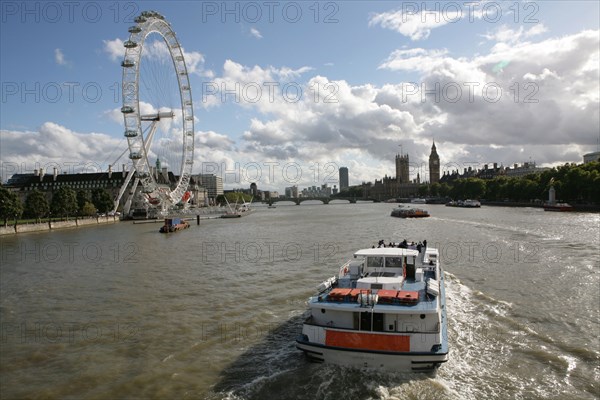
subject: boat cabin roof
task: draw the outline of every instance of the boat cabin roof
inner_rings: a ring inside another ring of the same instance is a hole
[[[371,257],[376,256],[391,257],[412,256],[416,257],[420,253],[416,250],[408,249],[404,248],[388,247],[382,247],[380,248],[361,249],[354,253],[354,258],[361,257]]]

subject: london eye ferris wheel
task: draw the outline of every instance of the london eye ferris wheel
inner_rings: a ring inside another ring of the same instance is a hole
[[[133,192],[139,187],[145,201],[150,206],[159,207],[164,211],[187,197],[186,193],[192,172],[194,147],[194,119],[192,98],[189,78],[183,51],[171,26],[159,13],[152,11],[144,11],[134,20],[136,24],[128,28],[129,38],[124,42],[125,54],[122,64],[122,109],[125,129],[124,134],[128,142],[129,154],[135,173]]]

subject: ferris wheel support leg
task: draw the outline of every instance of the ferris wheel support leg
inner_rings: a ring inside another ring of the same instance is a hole
[[[120,190],[116,199],[115,199],[113,212],[116,212],[121,199],[135,172],[135,168],[132,168],[128,173],[124,182]]]
[[[146,153],[146,157],[148,157],[148,150],[150,150],[150,145],[152,144],[152,140],[154,137],[155,132],[156,134],[156,129],[159,126],[155,123],[158,121],[153,121],[150,130],[146,136],[146,140],[144,140],[144,153]],[[145,161],[148,162],[148,160]]]
[[[131,207],[132,202],[135,196],[136,190],[139,183],[139,179],[137,178],[136,178],[132,187],[131,192],[131,193],[128,197],[125,203],[123,211],[123,215],[125,216],[129,215]]]
[[[158,127],[157,122],[159,120],[154,120],[150,126],[150,130],[145,139],[142,136],[142,142],[144,153],[144,157],[148,171],[149,173],[150,171],[150,165],[148,158],[148,154],[153,138],[154,135]]]

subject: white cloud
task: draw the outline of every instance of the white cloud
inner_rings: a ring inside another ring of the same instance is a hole
[[[123,40],[117,38],[113,40],[103,40],[104,46],[104,50],[109,56],[112,61],[122,60],[125,54],[125,49],[123,45]]]
[[[599,100],[598,63],[593,61],[598,59],[599,37],[598,31],[585,31],[577,34],[535,42],[496,43],[489,53],[468,58],[454,58],[448,52],[417,49],[395,51],[380,67],[400,71],[415,71],[421,73],[421,83],[410,93],[419,105],[424,98],[424,105],[414,112],[432,112],[425,107],[430,102],[437,112],[446,116],[446,123],[427,129],[435,138],[459,145],[488,146],[492,143],[503,147],[493,154],[506,154],[502,159],[510,159],[510,151],[515,151],[516,146],[527,148],[526,152],[539,152],[535,158],[541,162],[549,162],[553,156],[564,159],[553,146],[562,145],[572,150],[574,145],[592,145],[599,128]],[[415,101],[402,104],[391,101],[389,106],[403,108],[414,105]],[[462,91],[457,99],[453,94],[456,87]],[[398,87],[400,98],[408,93]],[[506,39],[500,34],[494,38],[501,41]],[[516,36],[524,38],[528,33],[522,32]],[[438,98],[427,92],[436,92]],[[489,91],[483,90],[487,84]],[[468,94],[472,89],[472,99]]]
[[[227,136],[213,131],[200,131],[196,133],[195,142],[195,146],[201,150],[203,148],[210,149],[210,151],[219,150],[226,151],[233,150],[234,141]]]
[[[169,50],[163,39],[148,39],[144,44],[144,49],[142,55],[146,59],[155,61],[164,62],[170,66],[171,58]],[[184,57],[188,74],[194,74],[203,77],[213,78],[214,74],[211,70],[205,70],[204,67],[205,60],[204,55],[199,52],[194,51],[188,52],[182,47],[181,49]],[[104,40],[104,50],[112,61],[119,61],[123,59],[125,54],[125,50],[122,39],[117,38],[113,40]]]
[[[106,163],[114,161],[105,158],[113,153],[115,158],[128,146],[120,139],[115,138],[103,133],[84,133],[76,132],[54,122],[45,122],[35,131],[24,131],[4,130],[0,131],[2,140],[1,157],[5,165],[14,165],[20,167],[13,173],[32,173],[37,164],[50,173],[50,165],[56,166],[60,171],[75,172],[85,169],[89,172],[94,172],[107,169]],[[4,168],[3,173],[9,172]],[[3,181],[8,177],[2,176]]]
[[[64,54],[60,48],[56,48],[54,51],[54,55],[56,64],[58,65],[65,66],[69,64],[65,58]]]
[[[254,37],[259,39],[263,38],[263,37],[259,30],[255,28],[251,28],[250,30],[250,34]]]
[[[227,102],[239,104],[243,107],[258,107],[261,112],[268,113],[286,112],[294,107],[289,100],[295,97],[300,86],[296,81],[304,74],[312,70],[312,67],[304,66],[296,69],[285,67],[276,68],[272,66],[264,67],[258,66],[248,67],[230,60],[225,60],[221,77],[214,77],[204,89],[201,103],[204,108],[208,108],[220,105]]]
[[[526,30],[522,25],[516,30],[512,29],[506,25],[502,25],[492,32],[489,32],[483,35],[487,40],[512,44],[520,42],[524,39],[527,39],[547,32],[547,28],[542,24],[537,24]]]
[[[408,82],[378,86],[368,85],[351,85],[345,81],[316,76],[301,84],[303,95],[299,101],[290,103],[278,99],[274,101],[242,102],[241,106],[254,109],[264,116],[252,118],[241,139],[238,153],[230,158],[243,157],[253,154],[273,160],[314,160],[324,163],[328,160],[340,160],[341,165],[349,163],[342,157],[353,157],[360,160],[356,165],[371,172],[381,171],[380,175],[369,175],[369,179],[394,174],[393,160],[400,143],[416,165],[425,167],[432,139],[435,138],[443,163],[457,166],[472,163],[496,163],[507,165],[532,159],[542,164],[564,161],[578,162],[585,149],[593,146],[599,129],[598,70],[599,31],[587,31],[577,34],[535,42],[514,42],[510,47],[498,42],[488,53],[469,57],[454,57],[448,50],[401,49],[394,52],[380,67],[390,70],[416,72],[422,76],[418,86]],[[262,82],[300,74],[283,72],[285,68],[245,66],[230,60],[225,63],[222,79],[228,82]],[[332,93],[334,102],[324,102],[325,96]],[[320,96],[314,97],[315,87],[320,89]],[[523,30],[521,38],[531,37]]]
[[[393,30],[405,36],[409,37],[413,41],[425,39],[429,37],[433,29],[441,27],[449,23],[454,23],[459,21],[462,17],[462,12],[459,10],[448,10],[444,12],[429,10],[415,10],[403,8],[402,10],[381,13],[372,15],[369,20],[369,26],[378,25],[384,28]]]

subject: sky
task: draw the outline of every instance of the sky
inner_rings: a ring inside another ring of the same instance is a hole
[[[2,85],[0,117],[0,157],[2,182],[15,173],[29,173],[38,168],[63,172],[96,172],[128,162],[121,104],[122,62],[132,20],[143,10],[157,10],[168,21],[182,46],[191,86],[194,114],[194,173],[213,173],[223,177],[225,189],[248,188],[255,181],[259,189],[281,191],[290,186],[338,185],[338,167],[348,167],[351,186],[395,175],[394,159],[397,153],[409,154],[412,178],[418,173],[427,180],[427,160],[434,140],[444,171],[495,163],[506,166],[534,161],[541,167],[572,162],[581,163],[583,154],[599,150],[600,134],[600,58],[599,3],[595,1],[513,1],[436,2],[388,1],[208,2],[175,1],[67,2],[1,1],[0,6],[0,78]],[[163,57],[165,53],[146,44],[143,60]]]

